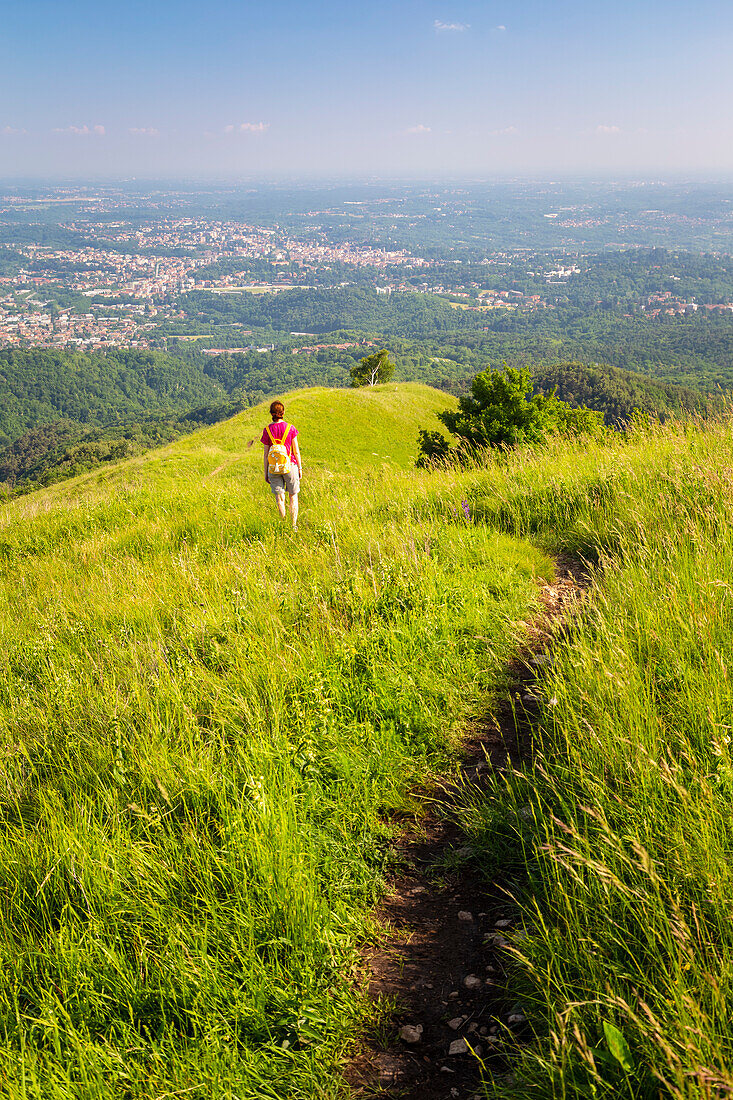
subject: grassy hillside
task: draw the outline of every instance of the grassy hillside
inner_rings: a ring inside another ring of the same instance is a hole
[[[497,781],[489,798],[466,806],[464,817],[487,875],[510,875],[520,902],[510,953],[510,988],[528,1016],[537,1041],[519,1052],[514,1084],[498,1094],[547,1100],[621,1097],[708,1100],[733,1092],[733,937],[731,933],[731,744],[733,625],[730,578],[733,571],[733,450],[729,422],[702,429],[676,427],[580,448],[556,444],[548,451],[518,454],[507,469],[486,468],[466,494],[476,519],[552,550],[580,554],[598,567],[585,611],[557,647],[541,688],[544,702],[536,760],[521,773]]]
[[[419,428],[440,428],[436,413],[456,404],[455,399],[428,386],[417,383],[389,384],[345,390],[318,388],[296,391],[286,397],[285,419],[298,427],[304,466],[331,472],[379,466],[384,463],[394,467],[408,467],[414,463],[418,452],[417,441]],[[259,441],[265,424],[270,420],[267,402],[176,444],[169,454],[200,455],[203,450],[219,451],[224,459],[239,451],[247,455],[241,468],[249,468],[248,446],[253,440],[257,463],[261,463],[262,451]]]
[[[729,424],[670,426],[588,444],[553,443],[454,471],[418,471],[407,464],[416,433],[446,400],[422,387],[384,387],[373,392],[307,392],[286,396],[287,411],[301,430],[307,470],[298,538],[279,523],[260,473],[262,410],[254,410],[153,453],[20,499],[2,509],[0,552],[0,1098],[335,1097],[343,1096],[338,1066],[366,1008],[352,977],[355,955],[381,887],[389,838],[413,812],[415,784],[451,766],[459,723],[490,702],[534,606],[536,577],[551,575],[550,552],[579,554],[598,566],[585,611],[558,644],[546,680],[537,758],[461,810],[482,868],[509,874],[519,898],[508,990],[526,1010],[536,1041],[519,1053],[514,1086],[500,1085],[515,1097],[712,1100],[733,1090],[730,831],[733,632],[729,579],[733,570],[733,446]]]
[[[0,975],[0,1097],[155,1097],[178,1092],[197,1097],[334,1097],[340,1094],[338,1060],[364,1006],[348,975],[381,881],[390,820],[411,811],[410,788],[450,758],[455,727],[495,686],[535,598],[535,578],[552,570],[545,554],[465,520],[459,483],[448,489],[448,515],[415,516],[412,503],[433,485],[425,475],[389,464],[414,450],[415,416],[446,401],[420,386],[368,392],[291,395],[285,403],[300,427],[309,473],[298,540],[280,525],[260,472],[261,450],[245,444],[262,430],[259,410],[145,456],[15,501],[3,509],[0,536]],[[332,412],[349,431],[332,432]]]
[[[286,395],[286,419],[297,426],[306,480],[315,479],[320,487],[337,473],[360,477],[362,471],[412,468],[418,453],[418,429],[440,429],[437,412],[456,404],[455,398],[418,383],[393,384],[346,390],[310,389]],[[230,486],[236,494],[253,494],[267,506],[270,498],[262,476],[262,446],[259,442],[265,425],[270,422],[268,402],[135,458],[91,471],[72,480],[52,486],[6,506],[0,513],[0,529],[14,526],[18,515],[33,515],[53,502],[63,509],[76,506],[81,498],[88,502],[138,486],[143,479],[151,482],[153,501],[156,493],[188,482],[192,488],[207,478],[207,488]]]

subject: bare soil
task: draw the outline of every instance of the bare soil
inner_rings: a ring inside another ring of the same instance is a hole
[[[540,663],[549,658],[553,639],[580,600],[586,578],[573,560],[558,559],[556,579],[541,589],[542,611],[530,625],[526,648],[509,668],[509,686],[496,719],[474,722],[465,732],[460,776],[423,793],[427,811],[397,842],[399,869],[378,915],[384,933],[378,945],[364,955],[364,971],[371,998],[395,1009],[382,1015],[379,1033],[365,1036],[346,1074],[355,1097],[409,1100],[454,1100],[483,1095],[481,1062],[486,1074],[498,1079],[511,1073],[512,1051],[527,1033],[520,1005],[514,1004],[506,986],[501,938],[516,918],[503,881],[487,882],[471,859],[467,840],[450,811],[457,793],[467,782],[484,788],[492,770],[518,764],[529,757],[536,708],[531,691]]]

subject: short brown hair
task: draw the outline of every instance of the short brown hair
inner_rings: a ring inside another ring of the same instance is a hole
[[[284,406],[282,402],[278,400],[271,402],[269,411],[273,419],[278,419],[284,417]]]

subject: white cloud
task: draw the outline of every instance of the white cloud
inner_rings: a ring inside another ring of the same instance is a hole
[[[497,31],[503,32],[507,29],[505,25],[497,25],[494,29]]]
[[[436,32],[461,32],[470,28],[471,25],[457,22],[450,23],[435,19],[433,26]]]
[[[225,126],[224,131],[226,134],[239,133],[255,133],[260,134],[269,129],[270,123],[261,122],[244,122],[237,125],[232,124]]]
[[[427,134],[432,132],[432,128],[430,126],[426,126],[422,124],[417,124],[417,125],[409,127],[404,131],[407,134]]]
[[[4,136],[11,136],[23,134],[27,133],[26,129],[20,128],[15,128],[11,126],[7,125],[0,130],[0,134]]]
[[[104,136],[106,132],[105,126],[98,124],[91,126],[85,124],[81,126],[71,125],[67,127],[59,128],[54,128],[53,133],[66,134],[78,136]]]
[[[160,132],[156,127],[132,127],[128,129],[129,134],[136,136],[142,136],[155,137],[159,136]]]
[[[598,134],[605,135],[612,135],[621,133],[621,128],[616,125],[599,124],[594,131]]]
[[[518,127],[511,125],[506,127],[490,131],[488,136],[504,136],[515,135],[519,133]]]

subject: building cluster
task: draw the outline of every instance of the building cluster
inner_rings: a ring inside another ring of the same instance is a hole
[[[13,296],[0,297],[0,346],[34,346],[47,348],[78,347],[149,347],[150,331],[156,327],[156,321],[147,318],[144,308],[118,313],[95,314],[90,312],[78,313],[58,309],[54,303],[39,301],[34,309],[18,310]]]
[[[345,242],[339,245],[291,241],[286,241],[284,246],[287,256],[283,253],[281,260],[288,259],[290,263],[306,268],[311,265],[318,267],[328,264],[339,263],[357,267],[369,267],[379,270],[401,265],[415,267],[428,265],[428,261],[420,257],[411,256],[406,251],[392,251],[364,245],[355,245]]]
[[[669,291],[651,294],[641,306],[642,311],[649,317],[653,318],[662,315],[690,315],[702,310],[710,312],[733,312],[733,303],[707,303],[701,304],[680,299]]]
[[[23,289],[55,285],[88,297],[103,298],[162,299],[194,288],[195,280],[192,275],[196,268],[209,261],[203,257],[179,257],[149,254],[130,254],[107,247],[54,248],[46,246],[30,245],[16,249],[28,258],[28,265],[13,276],[5,276],[0,282]]]
[[[79,243],[62,246],[31,243],[12,247],[14,255],[23,257],[16,271],[0,278],[0,344],[34,344],[46,347],[70,345],[101,346],[148,346],[156,323],[174,318],[177,296],[200,288],[223,294],[245,290],[257,293],[271,293],[313,283],[310,273],[339,264],[382,271],[395,266],[428,263],[403,251],[391,251],[367,245],[296,239],[280,229],[200,218],[164,217],[142,225],[119,221],[71,221],[58,228]],[[269,280],[247,274],[253,260],[266,261]],[[78,305],[67,304],[74,295],[79,297]]]
[[[305,354],[312,354],[324,350],[334,350],[341,351],[350,349],[356,347],[375,347],[375,342],[363,340],[357,341],[338,343],[322,343],[298,347],[292,349],[292,355]]]
[[[569,265],[561,265],[543,272],[543,277],[549,282],[553,282],[564,281],[581,272],[581,268],[574,263]]]
[[[252,352],[264,353],[274,351],[274,344],[270,344],[261,348],[255,345],[232,348],[210,348],[202,349],[203,354],[207,356],[215,356],[241,354],[246,354]]]

